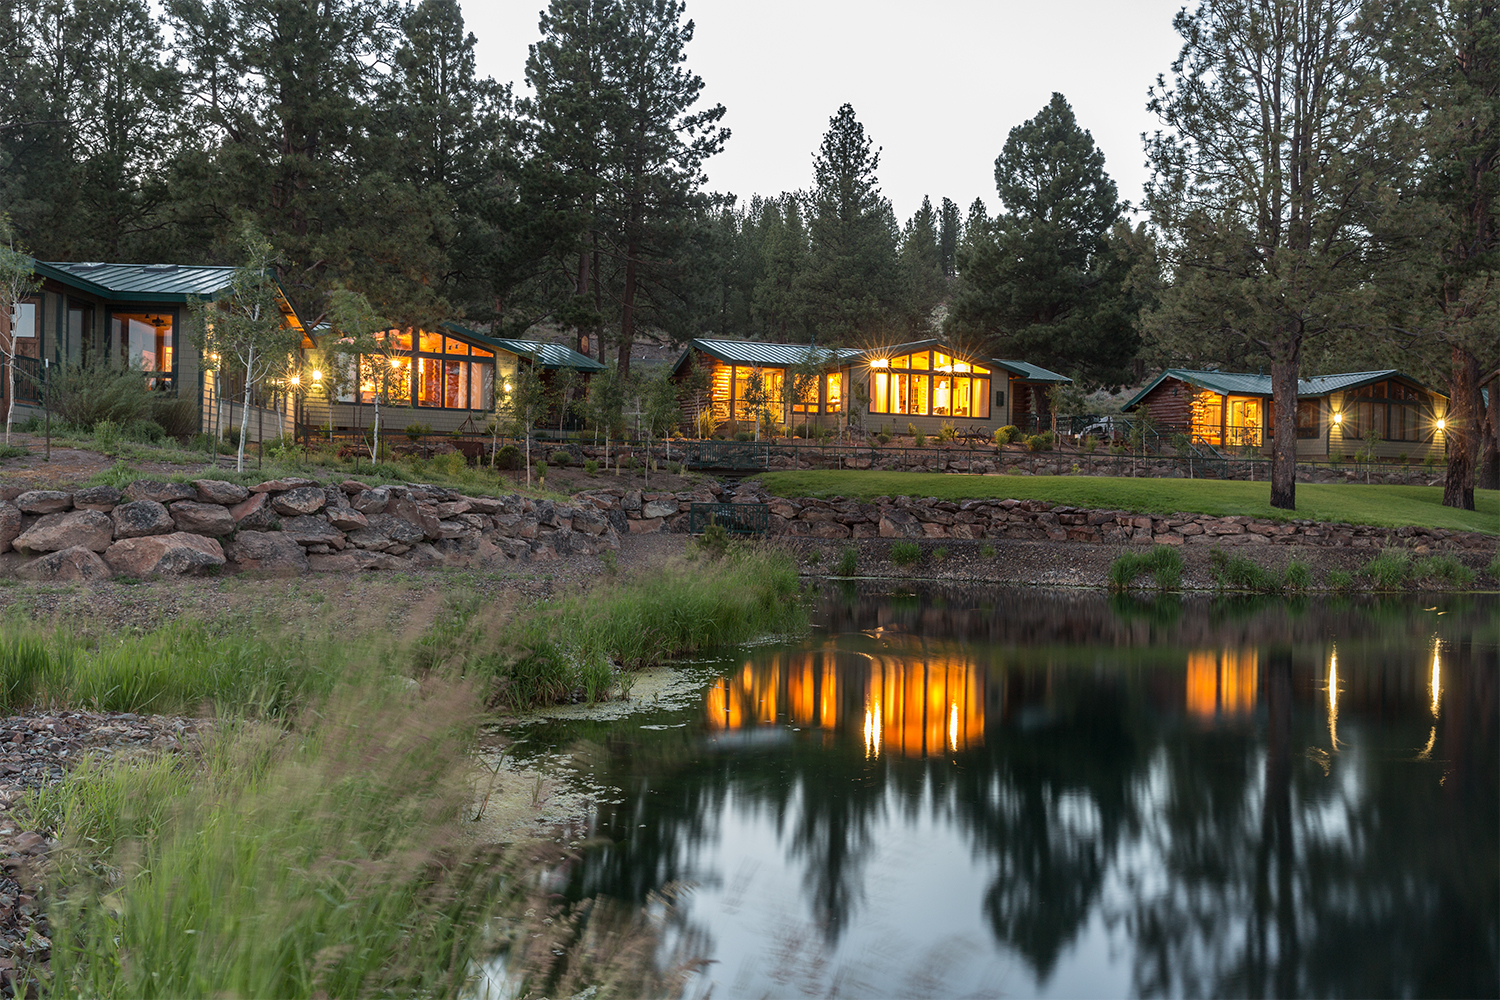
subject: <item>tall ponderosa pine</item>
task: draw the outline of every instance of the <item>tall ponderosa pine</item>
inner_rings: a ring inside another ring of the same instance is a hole
[[[942,269],[945,278],[951,280],[957,276],[956,254],[961,237],[962,222],[958,205],[948,198],[943,197],[939,213],[939,250]]]
[[[448,310],[438,290],[445,267],[438,230],[449,224],[443,196],[397,179],[388,161],[395,138],[383,134],[374,107],[382,66],[389,62],[400,27],[398,8],[384,0],[330,0],[317,4],[248,0],[169,0],[166,6],[193,97],[192,124],[202,137],[196,155],[181,162],[174,181],[186,225],[200,225],[204,239],[223,238],[224,222],[249,215],[279,250],[281,283],[309,322],[322,317],[330,288],[339,281],[380,301],[384,313],[401,324],[432,322]]]
[[[6,53],[0,73],[0,199],[35,252],[44,259],[178,259],[183,249],[165,234],[166,171],[183,137],[178,81],[149,4],[143,0],[34,0],[0,5],[0,49]]]
[[[1120,384],[1127,381],[1139,339],[1122,301],[1127,270],[1109,245],[1110,232],[1122,212],[1115,185],[1104,169],[1104,158],[1088,131],[1080,128],[1064,96],[1056,93],[1036,117],[1012,130],[995,164],[996,188],[1005,211],[989,226],[975,227],[959,256],[960,276],[951,313],[950,333],[978,332],[987,336],[996,352],[1026,359],[1071,374],[1086,384]]]
[[[930,323],[932,311],[944,297],[946,290],[938,228],[938,215],[925,195],[922,205],[905,226],[902,237],[899,260],[902,283],[903,310],[909,331],[920,336]]]
[[[801,281],[807,320],[814,331],[832,343],[849,342],[880,335],[900,306],[897,252],[898,236],[890,204],[881,193],[877,176],[880,152],[868,138],[851,105],[844,103],[832,119],[814,159],[815,186],[810,196],[809,259]]]
[[[1369,88],[1380,69],[1371,35],[1357,28],[1363,0],[1206,0],[1196,10],[1178,12],[1174,24],[1185,41],[1170,84],[1159,80],[1149,103],[1165,128],[1146,144],[1155,171],[1146,202],[1163,238],[1159,248],[1171,281],[1146,323],[1149,334],[1164,347],[1214,336],[1247,341],[1270,367],[1273,393],[1272,506],[1295,508],[1296,404],[1301,355],[1309,345],[1355,323],[1368,282],[1373,210],[1382,195],[1385,115]]]

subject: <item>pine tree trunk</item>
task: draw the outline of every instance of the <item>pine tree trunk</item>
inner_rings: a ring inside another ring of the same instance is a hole
[[[1299,362],[1294,359],[1273,361],[1271,366],[1274,413],[1274,432],[1271,474],[1271,506],[1281,509],[1295,510],[1296,439],[1295,426]]]
[[[631,351],[634,338],[634,302],[637,291],[637,273],[636,254],[639,249],[635,244],[627,245],[625,278],[621,302],[621,338],[618,348],[618,369],[622,378],[628,375]]]
[[[1481,416],[1480,429],[1482,442],[1480,467],[1476,479],[1476,488],[1493,490],[1500,489],[1500,378],[1489,383],[1488,404]]]
[[[1449,378],[1449,406],[1446,416],[1445,436],[1447,448],[1447,464],[1444,488],[1443,506],[1467,510],[1475,510],[1474,492],[1479,453],[1479,437],[1477,423],[1478,377],[1478,358],[1460,346],[1453,346],[1451,353],[1452,366]]]

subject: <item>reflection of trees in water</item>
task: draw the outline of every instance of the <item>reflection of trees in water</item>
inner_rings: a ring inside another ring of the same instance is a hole
[[[1330,744],[1322,643],[1264,645],[1245,618],[1220,625],[1229,640],[1262,648],[1256,697],[1231,724],[1202,721],[1187,713],[1186,672],[1053,670],[1018,655],[987,674],[986,702],[1005,706],[986,718],[982,744],[958,760],[867,758],[857,732],[802,734],[789,742],[712,750],[686,731],[650,738],[649,761],[635,732],[614,750],[613,779],[631,790],[630,802],[601,813],[604,832],[617,846],[588,854],[574,873],[573,898],[603,891],[637,900],[665,881],[705,878],[693,861],[729,804],[771,817],[788,863],[800,870],[814,922],[834,944],[860,906],[879,827],[930,806],[967,834],[978,866],[993,869],[982,914],[998,939],[1022,954],[1043,981],[1096,915],[1134,949],[1133,990],[1144,995],[1493,994],[1500,971],[1500,825],[1496,663],[1493,645],[1447,644],[1439,716],[1425,716],[1424,670],[1405,653],[1341,655],[1339,746]],[[913,606],[882,621],[896,628],[923,610]],[[1438,765],[1417,760],[1430,732]],[[1423,620],[1409,615],[1389,627],[1411,633]],[[859,686],[840,682],[841,698]]]

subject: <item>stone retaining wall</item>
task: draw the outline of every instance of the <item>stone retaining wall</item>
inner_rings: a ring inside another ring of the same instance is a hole
[[[1244,545],[1303,545],[1364,548],[1402,547],[1418,551],[1495,550],[1500,541],[1493,535],[1416,527],[1388,528],[1297,520],[1287,522],[1193,514],[1143,515],[1117,511],[1076,508],[1032,500],[994,499],[955,501],[886,496],[867,502],[839,498],[827,499],[774,497],[747,483],[730,497],[719,486],[696,494],[671,494],[613,489],[579,494],[576,500],[622,511],[630,532],[688,531],[688,503],[694,500],[768,504],[771,534],[829,539],[886,537],[896,539],[1005,539],[1116,544],[1133,543]]]
[[[434,486],[372,486],[351,480],[326,488],[311,480],[288,478],[246,487],[213,479],[184,484],[139,480],[123,489],[96,487],[72,492],[0,488],[0,554],[14,550],[24,557],[15,575],[34,581],[96,580],[118,575],[133,577],[199,575],[224,570],[247,570],[276,575],[371,569],[420,569],[444,566],[491,566],[617,549],[621,532],[628,530],[623,514],[589,503],[570,505],[518,496],[474,497]]]

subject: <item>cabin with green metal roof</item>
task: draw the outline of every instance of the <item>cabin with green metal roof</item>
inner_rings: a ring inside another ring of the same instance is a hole
[[[673,368],[673,377],[684,382],[696,368],[708,371],[703,398],[685,400],[685,421],[706,435],[753,429],[758,419],[777,433],[789,428],[843,426],[845,422],[871,430],[887,427],[903,434],[910,424],[925,433],[935,433],[946,423],[963,433],[990,434],[1003,425],[1045,423],[1048,418],[1048,388],[1072,381],[1067,377],[1028,363],[976,357],[942,340],[930,339],[881,348],[846,348],[701,338],[691,341]]]
[[[390,338],[389,362],[394,374],[378,387],[374,379],[329,379],[315,366],[306,373],[296,419],[304,434],[338,437],[358,436],[373,426],[376,395],[381,390],[381,425],[393,433],[418,424],[435,434],[482,435],[489,423],[498,402],[510,390],[520,365],[536,365],[545,385],[553,382],[561,371],[570,370],[580,374],[574,400],[582,400],[588,378],[606,366],[565,345],[525,339],[495,337],[449,322],[433,330],[391,330],[382,335]],[[573,429],[578,419],[570,410],[542,418],[541,425]],[[331,334],[320,330],[316,339],[323,341]]]
[[[201,362],[190,304],[217,299],[228,292],[235,268],[218,266],[53,262],[35,261],[35,274],[41,281],[39,292],[20,303],[14,314],[17,414],[40,411],[40,384],[46,373],[58,367],[103,363],[140,370],[146,385],[160,401],[183,400],[186,406],[177,409],[202,431],[239,425],[239,410],[231,392],[220,405],[220,387]],[[271,412],[269,427],[263,418],[253,421],[252,434],[278,435],[285,428],[291,400],[287,392],[269,390],[256,400],[256,409]],[[285,323],[300,331],[303,325],[284,295],[281,304]],[[0,317],[0,337],[10,333],[11,317]],[[9,404],[3,395],[10,380],[0,377],[0,405]]]
[[[1398,370],[1381,370],[1325,375],[1299,379],[1296,420],[1297,456],[1306,461],[1351,460],[1372,450],[1376,458],[1421,462],[1432,456],[1442,459],[1448,398]],[[1125,413],[1146,413],[1161,434],[1187,434],[1196,444],[1231,454],[1270,452],[1275,416],[1269,375],[1170,368],[1162,372],[1123,406]]]

